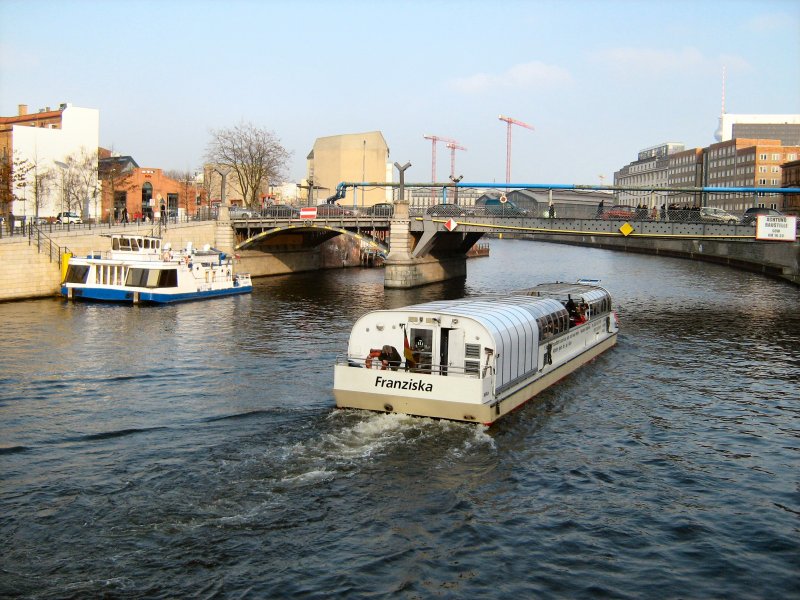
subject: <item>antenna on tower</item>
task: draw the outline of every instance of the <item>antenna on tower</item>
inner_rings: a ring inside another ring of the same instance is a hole
[[[718,127],[715,132],[714,137],[717,142],[723,141],[724,130],[725,112],[725,96],[726,74],[726,68],[723,64],[722,71],[722,89],[721,110]]]
[[[726,66],[723,65],[722,70],[722,92],[721,111],[721,115],[725,115],[725,97],[726,75]]]

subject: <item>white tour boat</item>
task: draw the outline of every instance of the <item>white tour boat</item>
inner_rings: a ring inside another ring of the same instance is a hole
[[[232,262],[223,252],[206,246],[201,251],[188,244],[185,249],[174,252],[168,243],[163,245],[160,237],[142,235],[112,234],[111,249],[104,252],[92,252],[86,257],[69,256],[65,269],[61,291],[66,298],[98,301],[132,303],[170,303],[249,293],[253,291],[250,274],[234,273]]]
[[[576,283],[548,283],[508,295],[428,302],[397,309],[372,311],[357,320],[350,335],[347,356],[338,359],[334,371],[334,394],[337,407],[353,408],[490,424],[614,345],[618,334],[618,321],[608,291],[594,281],[582,280]]]

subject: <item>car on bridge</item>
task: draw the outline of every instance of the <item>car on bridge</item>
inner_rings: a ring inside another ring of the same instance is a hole
[[[368,208],[362,213],[367,216],[384,217],[392,217],[394,212],[394,205],[391,203],[378,203]]]
[[[354,216],[354,212],[350,209],[345,208],[335,203],[330,204],[326,203],[317,205],[317,217],[335,217]]]
[[[776,216],[783,216],[783,213],[776,210],[764,207],[751,207],[746,210],[741,220],[741,225],[751,225],[755,226],[757,222],[757,217],[761,215]]]
[[[500,198],[488,197],[483,205],[487,215],[496,216],[524,216],[528,214],[528,211],[520,207],[512,200],[508,199],[504,201]]]
[[[235,206],[231,206],[229,210],[230,218],[233,219],[245,219],[256,218],[259,216],[256,210],[245,207]]]
[[[625,205],[615,205],[603,211],[602,216],[603,219],[614,219],[635,220],[638,214],[638,210],[636,207]]]
[[[739,220],[736,216],[720,208],[712,207],[701,207],[696,214],[698,220],[733,225],[738,224]]]
[[[299,218],[300,210],[294,206],[283,204],[273,204],[265,207],[262,214],[266,217],[281,218],[288,218],[290,219]]]
[[[466,216],[470,213],[465,206],[447,203],[433,205],[427,208],[426,214],[437,217],[451,217]]]

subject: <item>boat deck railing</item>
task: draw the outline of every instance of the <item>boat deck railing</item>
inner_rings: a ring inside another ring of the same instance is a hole
[[[367,359],[364,357],[352,356],[338,356],[336,360],[337,365],[350,366],[356,368],[363,368],[378,371],[399,371],[411,373],[443,375],[441,376],[451,375],[455,376],[479,378],[486,375],[486,370],[492,367],[482,367],[477,371],[471,368],[467,368],[460,366],[438,365],[422,365],[408,366],[405,361],[400,362],[398,366],[383,366],[380,360],[376,358],[372,360],[370,366],[367,366]]]

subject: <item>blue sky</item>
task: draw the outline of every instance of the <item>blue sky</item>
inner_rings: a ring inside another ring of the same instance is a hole
[[[456,171],[467,181],[506,181],[506,124],[498,120],[500,113],[534,125],[535,130],[513,129],[512,182],[599,184],[601,174],[611,184],[613,172],[634,159],[639,149],[669,141],[692,147],[712,144],[721,106],[722,68],[727,68],[726,112],[734,113],[800,114],[800,3],[786,0],[598,1],[337,1],[82,1],[0,0],[0,116],[16,115],[18,103],[32,110],[65,102],[100,110],[101,145],[134,157],[141,166],[194,170],[202,164],[210,130],[247,122],[272,130],[293,156],[287,174],[292,181],[305,176],[305,158],[318,136],[381,130],[389,144],[392,162],[412,162],[406,181],[431,180],[431,145],[424,133],[455,139],[468,150],[456,153]],[[437,152],[437,181],[448,179],[451,153],[440,142]]]

